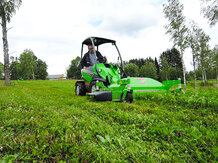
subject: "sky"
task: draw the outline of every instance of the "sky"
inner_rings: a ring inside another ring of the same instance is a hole
[[[31,49],[37,57],[46,62],[48,66],[48,72],[50,75],[55,74],[65,74],[72,60],[81,55],[81,44],[84,39],[91,36],[95,36],[107,38],[115,40],[118,46],[124,61],[128,61],[129,59],[150,57],[154,58],[158,58],[163,51],[172,48],[173,44],[164,27],[167,23],[163,13],[163,4],[167,0],[60,0],[23,0],[22,6],[13,17],[7,28],[11,28],[8,32],[9,52],[10,56],[19,57],[22,52],[26,49]],[[218,42],[218,26],[217,24],[211,28],[206,20],[200,12],[201,3],[200,0],[179,0],[184,6],[184,14],[187,20],[191,19],[195,21],[210,37],[210,47],[213,48]],[[184,56],[185,66],[188,71],[194,69],[191,63],[192,59],[191,49],[186,49]],[[2,41],[0,41],[0,62],[3,62],[3,50]],[[114,51],[105,51],[103,55],[109,55],[113,53],[108,59],[114,55]],[[88,51],[85,46],[85,51]],[[2,37],[1,32],[0,37]]]

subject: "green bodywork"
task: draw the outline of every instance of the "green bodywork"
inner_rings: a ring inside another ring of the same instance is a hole
[[[107,77],[110,82],[111,80],[111,83],[120,80],[121,76],[120,75],[120,69],[112,64],[108,64],[108,67],[104,67],[106,66],[102,63],[98,63],[97,65],[97,69],[99,73],[103,79],[107,79]],[[93,66],[91,71],[88,69],[82,69],[81,72],[82,70],[82,75],[85,80],[89,83],[93,80],[94,75],[98,75],[96,71],[95,65]]]
[[[108,85],[106,87],[103,81],[97,80],[96,79],[96,84],[97,90],[95,91],[111,91],[112,93],[112,101],[121,101],[125,100],[127,92],[131,92],[133,96],[134,99],[137,95],[150,92],[168,92],[171,86],[175,84],[181,84],[181,80],[173,80],[165,81],[162,83],[150,78],[138,77],[133,77],[121,78],[121,74],[120,69],[112,64],[108,64],[107,67],[102,63],[98,63],[97,65],[97,69],[102,78],[108,81]],[[82,75],[85,80],[90,84],[96,78],[94,77],[99,75],[96,71],[95,64],[92,71],[91,71],[87,69],[82,69]],[[175,90],[179,92],[179,88]]]

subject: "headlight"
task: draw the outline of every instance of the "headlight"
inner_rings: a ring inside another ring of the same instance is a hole
[[[97,70],[100,72],[101,72],[101,69]]]

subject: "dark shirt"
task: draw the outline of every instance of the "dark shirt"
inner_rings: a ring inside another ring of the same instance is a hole
[[[84,66],[87,67],[92,66],[91,61],[90,63],[90,59],[89,52],[87,52],[84,56],[81,61],[81,65],[82,69]],[[103,57],[100,52],[96,51],[97,63],[100,62],[98,63],[103,63]]]

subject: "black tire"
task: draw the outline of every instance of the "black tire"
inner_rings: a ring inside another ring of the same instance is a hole
[[[181,87],[177,93],[175,88],[173,91],[172,89],[171,93],[175,93],[176,94],[182,91],[182,89]]]
[[[126,97],[124,101],[122,99],[123,95],[123,91],[121,94],[120,100],[121,102],[132,103],[133,101],[133,96],[131,92],[127,92]]]
[[[123,93],[122,91],[120,98],[120,102],[124,102],[122,98],[123,98],[124,91]]]
[[[90,85],[90,93],[92,93],[92,88],[95,87],[96,89],[96,82],[94,81],[92,81]]]
[[[131,92],[128,92],[125,99],[127,103],[132,103],[133,101],[133,96]]]
[[[76,83],[75,86],[75,94],[78,95],[82,96],[86,95],[86,93],[85,84],[83,83]]]
[[[175,93],[176,91],[176,89],[175,89],[171,91],[171,93]]]

